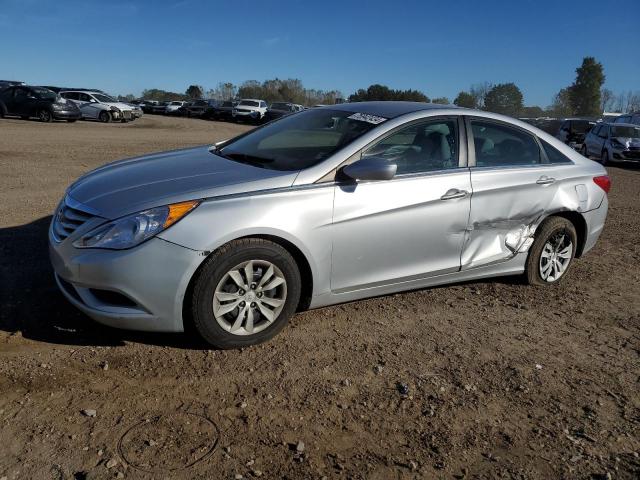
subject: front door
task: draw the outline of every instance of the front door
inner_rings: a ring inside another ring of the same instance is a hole
[[[460,256],[469,213],[471,188],[469,171],[466,167],[466,156],[460,155],[460,131],[457,118],[450,117],[419,121],[390,133],[363,152],[362,156],[382,157],[398,165],[397,175],[391,180],[342,184],[335,186],[331,290],[336,293],[369,288],[456,271],[460,270]]]

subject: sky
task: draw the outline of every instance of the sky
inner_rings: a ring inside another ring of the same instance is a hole
[[[272,78],[299,78],[306,87],[327,90],[337,89],[347,95],[376,82],[398,89],[418,89],[432,98],[446,96],[452,101],[458,92],[480,82],[515,82],[523,92],[526,105],[549,105],[555,92],[572,83],[583,56],[593,56],[604,65],[607,88],[618,92],[640,89],[640,0],[593,1],[473,0],[426,1],[400,0],[325,0],[321,2],[284,0],[95,0],[0,0],[0,79],[21,80],[31,84],[99,88],[113,94],[140,94],[145,87],[184,92],[191,83],[213,88],[220,82],[261,81]]]

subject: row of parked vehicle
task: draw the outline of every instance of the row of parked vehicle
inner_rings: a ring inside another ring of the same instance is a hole
[[[620,115],[606,115],[600,119],[578,118],[556,119],[525,119],[529,122],[553,135],[561,141],[579,151],[588,158],[594,157],[604,165],[612,161],[627,162],[640,162],[640,112]]]
[[[74,122],[80,119],[95,120],[107,123],[113,121],[127,122],[139,118],[143,113],[140,107],[119,101],[99,90],[95,90],[64,88],[49,86],[32,86],[17,82],[0,81],[0,117],[9,116],[15,116],[26,119],[35,117],[44,122],[50,122],[54,120],[65,120],[69,122]]]
[[[155,100],[138,100],[131,103],[138,105],[145,113],[190,117],[222,121],[241,121],[255,123],[259,123],[276,119],[288,114],[304,110],[304,106],[288,102],[275,102],[268,106],[266,101],[259,99],[244,99],[237,101],[211,100],[179,101],[160,102]]]

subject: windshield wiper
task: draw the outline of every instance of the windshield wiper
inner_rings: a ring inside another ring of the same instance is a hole
[[[228,159],[248,164],[262,168],[266,168],[265,164],[274,162],[276,159],[238,153],[223,153],[219,150],[215,150],[214,153]]]

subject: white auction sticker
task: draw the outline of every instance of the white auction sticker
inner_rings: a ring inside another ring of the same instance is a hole
[[[387,120],[386,118],[378,116],[362,113],[356,113],[346,118],[354,120],[362,121],[374,124],[379,124]]]

